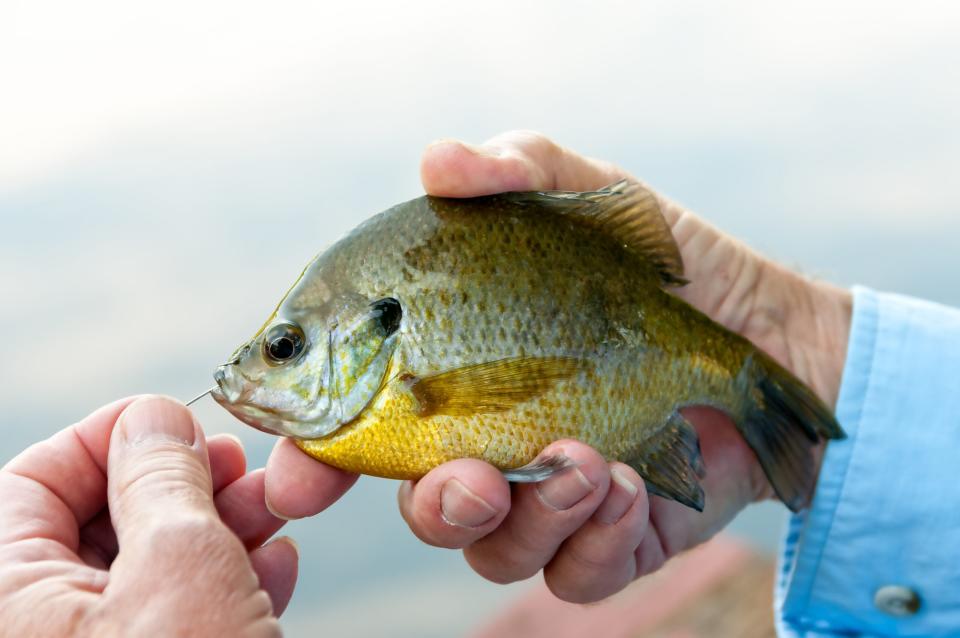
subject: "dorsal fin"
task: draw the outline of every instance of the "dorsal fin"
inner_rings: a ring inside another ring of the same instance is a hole
[[[599,190],[584,192],[555,191],[510,193],[503,196],[510,201],[523,205],[535,205],[557,214],[561,214],[584,225],[601,230],[617,240],[626,249],[651,263],[665,286],[680,286],[689,282],[683,277],[683,265],[679,250],[655,196],[640,184],[625,179]]]

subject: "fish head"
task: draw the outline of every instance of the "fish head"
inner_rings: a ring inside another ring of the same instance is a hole
[[[229,362],[219,367],[213,375],[218,387],[211,394],[216,401],[242,421],[266,432],[303,439],[313,439],[328,435],[356,418],[372,400],[383,386],[400,333],[402,307],[397,299],[385,295],[372,300],[353,291],[328,297],[318,304],[305,304],[295,296],[279,306],[271,318],[253,338],[235,351]]]

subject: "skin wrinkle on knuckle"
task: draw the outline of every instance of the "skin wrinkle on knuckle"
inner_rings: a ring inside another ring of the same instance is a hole
[[[67,560],[72,557],[72,550],[56,540],[40,536],[31,536],[6,543],[0,547],[0,573],[6,569],[29,563],[42,561],[46,559]]]
[[[666,562],[661,549],[659,553],[653,554],[642,546],[635,551],[634,556],[635,562],[634,579],[642,577],[656,572],[662,568]]]
[[[546,531],[538,525],[533,530],[528,526],[509,523],[502,534],[481,539],[468,549],[473,556],[488,569],[481,573],[484,577],[499,583],[506,583],[527,578],[535,574],[554,557],[561,544],[570,535],[561,527],[559,533],[555,527],[550,531],[558,535],[553,538],[545,537]],[[569,513],[564,511],[561,515]]]
[[[154,497],[161,496],[187,497],[186,501],[196,501],[201,496],[212,496],[212,488],[207,470],[200,462],[178,453],[154,454],[146,458],[126,459],[124,466],[117,473],[122,477],[115,487],[117,495],[126,502],[138,502],[144,499],[148,503],[152,500],[149,496],[152,492]]]
[[[531,561],[531,554],[520,551],[516,548],[502,545],[490,547],[478,548],[475,543],[464,550],[465,556],[475,571],[488,580],[500,584],[506,584],[530,577],[540,570],[547,560],[535,558]]]
[[[148,548],[153,559],[164,559],[172,565],[187,560],[198,560],[201,568],[207,559],[213,564],[226,556],[236,557],[238,550],[245,551],[239,541],[217,517],[203,513],[182,510],[175,512],[166,512],[161,515],[145,517],[135,530],[131,530],[131,537],[136,540],[135,546]]]
[[[625,549],[619,546],[618,539],[607,539],[607,543],[595,543],[581,537],[573,537],[561,548],[560,552],[568,560],[591,572],[601,573],[620,567],[635,550],[636,546]],[[597,530],[599,536],[604,535]]]
[[[244,606],[251,622],[260,619],[267,619],[274,616],[273,603],[268,593],[264,590],[259,588],[246,598]]]
[[[447,522],[443,515],[440,503],[440,489],[435,490],[435,495],[425,502],[417,497],[417,493],[414,486],[408,482],[403,484],[398,492],[398,498],[401,516],[416,537],[423,542],[433,546],[451,549],[458,548],[466,544],[461,538],[465,532],[469,534],[470,530],[458,527]]]
[[[477,556],[468,548],[464,550],[464,555],[469,565],[478,575],[495,584],[504,585],[523,580],[535,574],[541,567],[531,570],[526,569],[517,569],[517,565],[502,556],[490,555]]]
[[[415,536],[421,541],[429,545],[436,546],[441,546],[435,538],[430,525],[424,522],[422,517],[416,513],[405,507],[401,507],[401,516]],[[413,509],[417,509],[414,504]]]
[[[67,505],[50,489],[46,485],[14,471],[5,469],[0,472],[0,481],[14,487],[13,491],[17,494],[21,503],[30,503],[29,511],[35,508],[40,508],[47,512],[49,518],[63,518],[68,520],[74,515]],[[11,531],[10,527],[5,527],[4,534],[8,542],[50,533],[49,528],[43,522],[33,518],[25,519],[17,512],[23,507],[14,502],[14,509],[10,513],[12,518],[21,520],[17,530]],[[66,542],[70,547],[76,545],[78,541],[77,531],[75,527],[64,529],[58,529],[59,533],[67,535]]]
[[[505,538],[501,536],[484,538],[464,549],[465,556],[475,571],[485,578],[499,584],[505,584],[527,578],[537,573],[553,556],[559,544],[546,548],[543,543],[532,542],[523,537],[514,536],[512,533]]]
[[[544,571],[544,580],[547,587],[558,599],[575,604],[587,604],[600,601],[620,591],[637,577],[636,563],[632,551],[620,562],[597,569],[577,569],[569,563],[558,569],[550,569],[551,565]]]

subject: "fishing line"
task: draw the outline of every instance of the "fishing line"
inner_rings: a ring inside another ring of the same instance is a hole
[[[189,401],[184,404],[187,406],[189,406],[218,388],[215,386],[205,391]]]

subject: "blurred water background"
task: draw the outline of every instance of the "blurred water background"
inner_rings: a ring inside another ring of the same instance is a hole
[[[186,399],[209,386],[211,369],[256,329],[307,260],[367,216],[421,192],[417,163],[425,143],[453,135],[476,142],[508,128],[535,128],[582,152],[616,162],[761,250],[814,276],[960,303],[960,192],[956,170],[960,153],[959,7],[949,2],[676,3],[672,2],[352,2],[166,2],[7,0],[0,3],[0,356],[0,462],[110,400],[133,393],[158,391]],[[289,635],[442,636],[461,635],[529,583],[505,588],[484,582],[465,567],[458,553],[425,547],[410,534],[395,510],[393,481],[366,479],[320,517],[288,526],[303,550],[300,586],[283,621]],[[196,410],[209,432],[233,432],[245,442],[253,467],[262,465],[273,442],[204,400]],[[734,532],[769,550],[777,541],[783,510],[772,504],[748,510]]]

